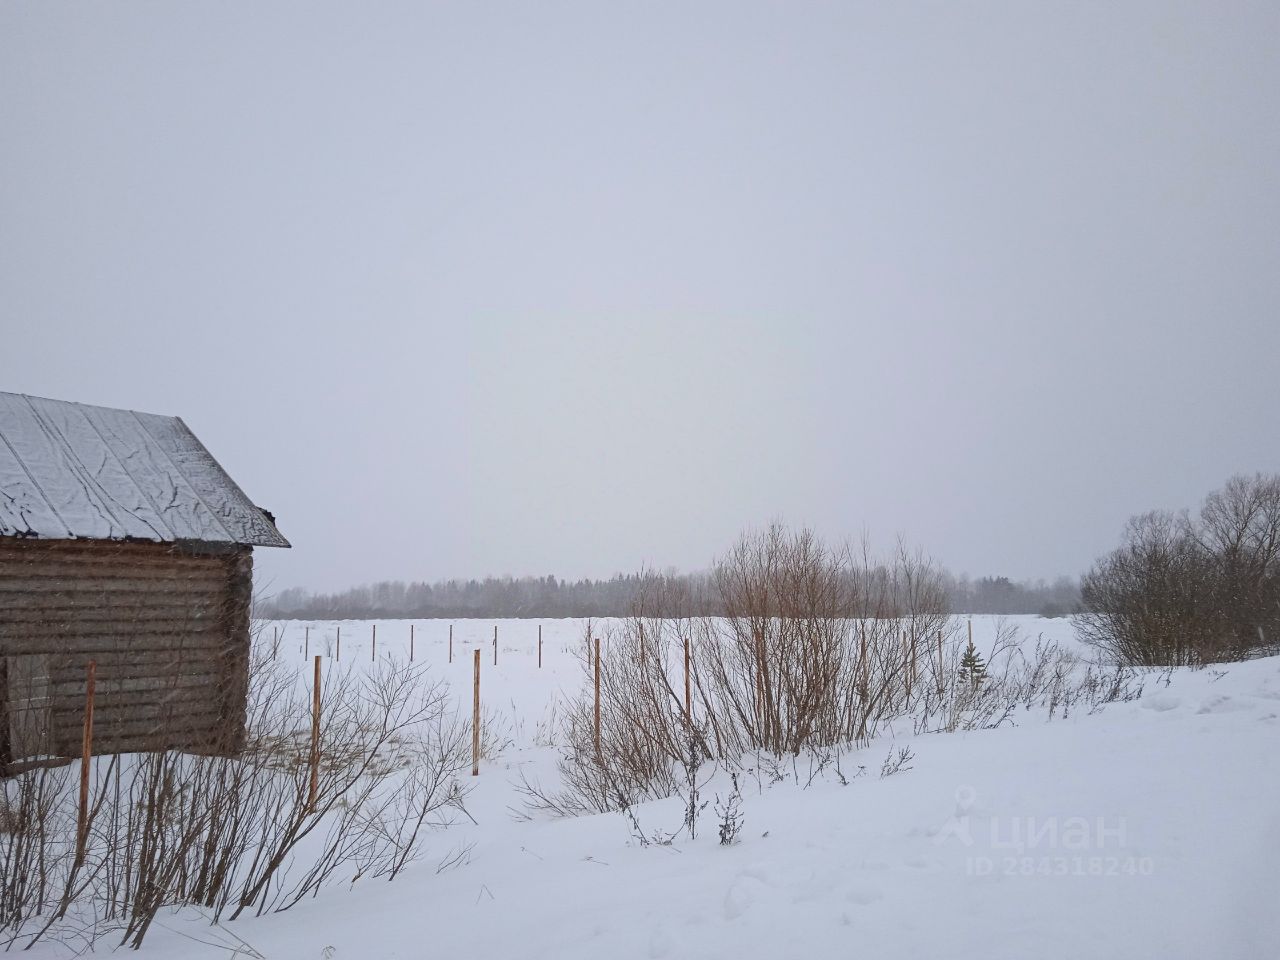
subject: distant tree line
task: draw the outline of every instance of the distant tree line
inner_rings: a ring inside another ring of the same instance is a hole
[[[1280,649],[1280,475],[1236,476],[1206,498],[1198,514],[1154,512],[1132,518],[1119,548],[1099,560],[1080,582],[1070,578],[1016,582],[1005,576],[956,577],[899,545],[897,555],[881,562],[848,554],[839,566],[849,578],[847,595],[890,597],[897,616],[916,611],[1056,617],[1077,614],[1076,627],[1083,640],[1118,662],[1143,665],[1194,664],[1241,658]],[[561,580],[552,575],[421,582],[386,581],[330,594],[311,594],[297,587],[260,603],[259,615],[285,618],[500,618],[627,617],[654,597],[679,597],[680,616],[725,616],[724,563],[710,571],[620,574],[608,579]],[[788,543],[786,532],[772,528],[760,543]],[[840,615],[879,616],[855,605]],[[813,535],[804,530],[796,544]]]
[[[265,617],[309,619],[435,618],[522,618],[621,617],[630,615],[643,592],[660,589],[691,598],[694,614],[722,614],[715,591],[709,589],[711,573],[642,572],[603,579],[562,580],[552,575],[421,582],[385,581],[332,593],[312,593],[300,588],[289,588],[262,602],[258,612]],[[1077,582],[1065,576],[1052,582],[1015,582],[1006,577],[957,577],[941,572],[941,582],[954,612],[965,614],[1036,614],[1048,617],[1065,616],[1078,611],[1080,598]]]
[[[1073,577],[1061,576],[1050,582],[1044,580],[1028,581],[1013,581],[1003,576],[985,576],[974,579],[965,576],[955,577],[944,573],[943,581],[950,597],[953,612],[965,614],[1038,615],[1045,617],[1063,617],[1079,612],[1082,606],[1079,582]]]
[[[354,587],[333,594],[312,593],[300,588],[286,589],[260,604],[260,614],[266,617],[328,619],[369,619],[382,617],[429,618],[548,618],[628,616],[643,586],[658,581],[672,581],[697,593],[706,577],[699,575],[638,573],[620,574],[608,579],[561,580],[553,575],[421,582],[387,581]]]

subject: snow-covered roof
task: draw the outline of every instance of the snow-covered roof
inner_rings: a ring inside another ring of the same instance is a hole
[[[50,539],[188,541],[286,547],[290,546],[269,518],[247,498],[181,419],[0,392],[0,536],[26,536]]]

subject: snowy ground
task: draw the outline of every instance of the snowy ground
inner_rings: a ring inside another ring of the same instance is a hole
[[[468,808],[478,822],[432,836],[424,859],[395,881],[332,888],[287,912],[212,929],[193,914],[163,915],[141,951],[156,958],[227,958],[233,933],[266,958],[633,958],[950,957],[1013,958],[1268,958],[1280,956],[1280,657],[1147,680],[1142,699],[1047,722],[1041,713],[991,731],[887,737],[845,759],[845,774],[866,767],[847,787],[830,777],[810,785],[745,783],[743,840],[730,848],[718,845],[714,812],[708,807],[698,840],[642,848],[621,815],[524,822],[510,815],[520,801],[512,786],[520,769],[544,780],[555,779],[554,750],[535,744],[552,698],[581,680],[570,651],[583,641],[580,621],[544,622],[544,668],[536,669],[537,621],[499,621],[499,666],[492,666],[493,621],[454,622],[454,663],[446,663],[447,621],[416,621],[415,654],[469,699],[473,649],[482,649],[484,704],[509,718],[511,745],[474,780]],[[343,664],[353,667],[370,659],[371,622],[310,623],[310,653],[333,653],[339,625]],[[408,620],[378,623],[378,655],[408,658]],[[642,827],[654,831],[680,824],[679,800],[637,807]],[[1013,618],[1029,641],[1038,635],[1073,643],[1068,621]],[[303,623],[286,623],[279,655],[303,666]],[[911,770],[881,779],[880,767],[889,750],[912,749]],[[437,875],[435,863],[473,842],[468,862]],[[979,646],[993,635],[992,619],[974,618]]]

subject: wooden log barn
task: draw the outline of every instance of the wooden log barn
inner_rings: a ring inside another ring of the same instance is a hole
[[[243,743],[250,647],[253,546],[289,547],[270,514],[252,503],[180,419],[0,392],[0,762],[6,766],[80,754],[88,664],[95,661],[94,753],[167,748],[233,753]]]

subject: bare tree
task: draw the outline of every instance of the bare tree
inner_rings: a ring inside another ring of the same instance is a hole
[[[1207,497],[1198,517],[1157,512],[1134,517],[1126,528],[1121,547],[1097,562],[1081,583],[1086,612],[1076,622],[1081,637],[1118,662],[1139,665],[1176,665],[1238,659],[1280,640],[1280,476],[1235,477]]]

